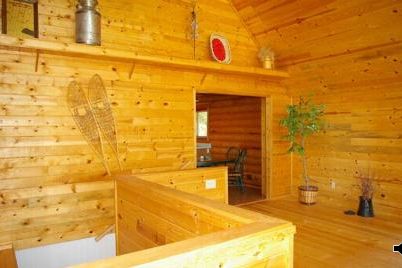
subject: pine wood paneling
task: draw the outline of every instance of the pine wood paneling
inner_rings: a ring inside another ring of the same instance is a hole
[[[104,79],[116,118],[119,148],[124,168],[140,172],[167,170],[176,170],[187,164],[188,168],[194,167],[193,116],[193,89],[182,85],[160,85],[170,74],[158,69],[151,73],[147,68],[136,67],[136,75],[129,81],[127,76],[129,66],[120,63],[45,55],[41,55],[39,73],[34,72],[31,64],[36,56],[29,53],[12,53],[5,51],[1,55],[8,59],[2,63],[4,67],[1,76],[0,100],[3,113],[0,117],[2,138],[0,142],[1,190],[0,223],[1,227],[0,238],[2,242],[12,241],[17,249],[96,235],[113,222],[114,209],[113,200],[113,182],[105,176],[105,171],[100,161],[89,147],[77,129],[68,111],[66,103],[66,87],[73,77],[85,85],[92,73],[100,73]],[[118,172],[117,162],[109,150],[107,154],[112,167],[112,173]],[[6,55],[20,59],[12,63]],[[119,79],[119,72],[124,72],[125,79]]]
[[[226,154],[229,147],[233,147],[242,148],[247,150],[247,157],[245,167],[245,175],[244,182],[249,186],[261,188],[261,170],[262,166],[261,159],[261,98],[246,97],[215,95],[209,95],[197,94],[198,101],[197,105],[203,105],[208,107],[209,116],[208,120],[208,137],[207,142],[212,144],[211,154],[213,159],[226,159]]]
[[[318,1],[307,0],[299,1],[257,1],[233,0],[234,4],[248,27],[261,46],[271,46],[277,52],[279,68],[287,68],[292,78],[283,83],[293,97],[315,93],[314,101],[326,104],[326,119],[329,125],[325,132],[310,140],[307,146],[310,175],[321,189],[321,201],[328,200],[357,199],[358,193],[354,176],[358,172],[373,173],[378,183],[374,202],[401,209],[401,197],[397,193],[401,191],[402,173],[400,140],[402,135],[400,109],[402,105],[402,60],[402,2],[388,0],[380,1],[369,0],[347,1],[334,0]],[[298,183],[300,171],[299,159],[294,158],[295,187]],[[337,183],[335,189],[330,188],[330,181]]]
[[[286,113],[286,108],[291,102],[291,97],[284,95],[273,95],[266,101],[266,110],[269,111],[266,126],[268,139],[266,152],[268,161],[267,174],[269,179],[267,183],[267,188],[266,192],[268,197],[275,198],[290,194],[292,189],[292,162],[291,155],[287,154],[288,142],[284,141],[282,137],[286,135],[286,129],[280,126],[280,119],[284,117]]]
[[[184,240],[208,233],[239,226],[244,222],[238,222],[231,218],[225,217],[222,215],[214,215],[205,208],[200,208],[195,204],[187,203],[180,198],[175,198],[172,194],[163,192],[157,187],[152,183],[142,183],[134,177],[128,177],[121,180],[118,178],[116,187],[117,203],[117,228],[118,254],[120,255],[139,250]],[[150,187],[154,186],[152,190],[146,187]],[[138,245],[132,248],[132,244]]]
[[[191,1],[182,0],[168,1],[159,0],[155,1],[141,0],[133,2],[128,0],[112,1],[103,0],[98,2],[102,18],[102,45],[107,48],[116,48],[135,51],[142,55],[155,55],[189,59],[193,59],[193,42],[191,38],[191,14],[193,5]],[[208,42],[211,32],[219,32],[228,38],[232,49],[233,63],[237,65],[247,65],[258,66],[256,54],[257,48],[238,16],[233,10],[229,1],[224,0],[211,2],[207,0],[197,1],[196,9],[199,21],[199,36],[196,42],[196,59],[210,59]],[[60,0],[54,1],[46,0],[39,2],[40,38],[48,40],[56,40],[66,42],[74,42],[74,22],[75,2],[68,0]]]
[[[94,236],[113,223],[114,212],[113,199],[113,181],[106,176],[102,163],[86,143],[71,117],[66,104],[66,86],[74,79],[80,82],[85,88],[91,76],[97,73],[103,78],[116,120],[119,150],[124,169],[139,173],[187,169],[195,168],[194,105],[194,92],[242,93],[243,95],[264,96],[285,91],[277,82],[267,81],[263,78],[211,73],[137,64],[133,70],[131,63],[114,61],[104,58],[52,54],[41,52],[38,57],[34,51],[0,49],[0,242],[13,242],[16,249],[31,247]],[[192,44],[186,35],[190,20],[191,5],[189,1],[124,1],[99,1],[103,17],[102,36],[104,47],[121,49],[142,55],[153,55],[192,60]],[[208,39],[210,32],[217,31],[227,36],[233,50],[233,64],[257,66],[255,55],[256,47],[236,14],[227,1],[199,1],[200,37],[197,43],[197,59],[209,60]],[[70,0],[44,1],[39,2],[40,26],[40,39],[73,43],[74,19],[75,2]],[[109,148],[106,153],[113,174],[119,172],[117,163]]]
[[[41,54],[38,71],[33,70],[36,54],[3,50],[1,54],[2,62],[0,97],[1,106],[0,123],[0,168],[1,229],[0,242],[13,241],[17,249],[92,236],[102,231],[113,222],[113,183],[106,177],[102,164],[83,139],[69,113],[66,103],[66,87],[73,78],[85,85],[94,73],[98,73],[103,77],[116,119],[119,149],[124,168],[136,173],[195,168],[194,131],[194,87],[199,86],[208,90],[216,90],[214,80],[223,81],[219,90],[247,92],[250,82],[261,85],[250,90],[248,94],[267,94],[280,90],[279,86],[269,88],[270,83],[255,79],[223,75],[212,75],[200,86],[204,74],[195,72],[182,72],[138,65],[130,81],[127,75],[132,67],[122,63],[91,59],[83,59]],[[108,160],[111,164],[113,173],[118,172],[118,167],[112,153],[107,151]]]

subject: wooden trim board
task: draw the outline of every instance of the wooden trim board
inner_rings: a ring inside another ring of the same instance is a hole
[[[12,244],[0,244],[0,268],[16,268],[18,267],[14,250]]]

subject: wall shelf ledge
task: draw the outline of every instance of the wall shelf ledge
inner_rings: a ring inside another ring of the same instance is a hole
[[[11,36],[0,34],[0,46],[2,49],[22,51],[28,51],[79,57],[96,57],[100,59],[111,60],[125,62],[169,68],[174,68],[211,73],[220,73],[232,75],[253,76],[262,78],[268,80],[281,80],[289,77],[288,72],[252,67],[227,65],[206,61],[200,61],[157,56],[149,56],[139,55],[135,52],[131,51],[84,45],[72,43],[65,43],[53,41],[48,41],[36,39],[11,37]]]

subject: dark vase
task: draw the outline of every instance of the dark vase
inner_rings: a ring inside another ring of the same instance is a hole
[[[364,217],[374,217],[374,212],[373,208],[372,199],[365,199],[361,196],[360,195],[359,200],[360,200],[357,215]]]

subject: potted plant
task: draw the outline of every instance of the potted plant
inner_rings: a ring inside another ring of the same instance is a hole
[[[274,58],[274,53],[271,48],[264,47],[260,49],[258,56],[263,66],[263,68],[268,69],[273,69],[274,67],[274,62],[275,56]]]
[[[300,155],[302,163],[303,172],[302,176],[304,181],[304,184],[298,187],[299,191],[299,201],[304,204],[311,205],[316,203],[316,198],[319,187],[311,185],[307,170],[307,161],[305,145],[306,145],[306,139],[310,136],[322,130],[324,123],[321,118],[324,115],[325,105],[316,105],[312,103],[310,98],[307,99],[300,97],[298,104],[290,105],[287,108],[287,116],[280,121],[280,124],[288,129],[288,135],[284,136],[291,143],[288,152]]]
[[[364,217],[374,217],[374,213],[372,200],[374,192],[374,181],[372,176],[368,175],[361,175],[361,174],[357,176],[359,189],[360,189],[359,204],[357,215]]]

